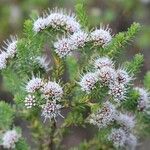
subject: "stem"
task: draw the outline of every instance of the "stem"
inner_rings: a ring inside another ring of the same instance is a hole
[[[51,129],[50,139],[50,143],[49,144],[50,150],[55,150],[55,145],[53,139],[54,139],[54,135],[56,128],[56,124],[55,119],[52,123],[51,127],[52,131]]]

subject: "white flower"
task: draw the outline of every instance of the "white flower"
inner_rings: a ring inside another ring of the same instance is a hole
[[[119,101],[125,100],[126,96],[126,94],[127,90],[125,86],[121,84],[119,84],[116,82],[115,82],[109,85],[109,92],[110,96],[112,96],[116,102],[121,102]]]
[[[63,95],[63,91],[61,86],[55,82],[54,82],[48,81],[50,82],[45,83],[42,89],[41,90],[46,98],[52,98],[54,100],[60,100],[61,99]]]
[[[134,150],[136,149],[137,143],[137,139],[133,134],[129,134],[129,135],[126,140],[126,144],[128,148],[129,146],[129,149]]]
[[[137,87],[134,89],[138,92],[139,92],[138,107],[139,110],[142,111],[146,111],[148,113],[147,109],[149,109],[150,107],[150,97],[149,92],[145,89]]]
[[[25,105],[27,108],[27,109],[31,108],[33,108],[31,107],[36,105],[35,96],[29,95],[25,98],[25,102],[24,100]]]
[[[128,84],[132,79],[129,75],[125,69],[118,69],[117,72],[117,78],[119,83],[122,84]]]
[[[86,93],[90,93],[91,90],[95,88],[94,87],[97,81],[98,81],[97,77],[95,73],[90,72],[88,73],[83,76],[82,77],[80,83],[79,81],[79,85],[80,85],[82,90],[88,92]]]
[[[0,55],[0,70],[5,69],[6,68],[7,60],[8,56],[6,52],[1,52]]]
[[[41,17],[37,19],[34,23],[34,28],[32,29],[36,32],[38,32],[48,27],[52,27],[54,29],[61,29],[61,28],[67,31],[68,32],[73,33],[78,31],[79,29],[80,31],[80,25],[77,21],[75,15],[70,13],[68,15],[65,10],[61,9],[54,8],[56,9],[52,10],[47,11],[49,12],[44,13],[43,18]]]
[[[105,66],[107,67],[104,67],[97,71],[96,73],[100,82],[103,84],[107,84],[114,83],[116,80],[117,75],[116,77],[116,71],[112,68]]]
[[[48,21],[48,25],[54,28],[58,28],[62,27],[66,25],[67,17],[63,14],[61,13],[63,12],[53,12],[52,14],[48,15],[47,20]]]
[[[31,80],[30,79],[26,86],[26,91],[29,93],[33,93],[37,90],[38,90],[43,86],[43,82],[41,78],[35,77],[33,76]]]
[[[88,34],[82,31],[77,31],[79,32],[75,32],[72,36],[71,34],[70,38],[75,48],[82,47],[84,46],[87,41]]]
[[[90,119],[90,123],[98,126],[100,128],[98,129],[105,127],[107,127],[111,122],[115,120],[117,110],[116,112],[116,110],[115,106],[109,102],[105,102],[102,108],[100,109],[95,113],[91,114]]]
[[[125,145],[126,139],[127,141],[127,136],[124,130],[120,128],[118,129],[112,129],[111,133],[108,137],[108,140],[112,142],[113,142],[114,147],[119,148],[120,147],[124,147]]]
[[[21,136],[21,135],[16,132],[16,130],[10,130],[8,131],[3,135],[2,142],[3,147],[9,149],[14,149],[15,147],[15,145],[18,141]]]
[[[120,113],[116,118],[117,122],[127,129],[133,129],[135,126],[135,117],[131,115],[125,114]]]
[[[79,31],[81,27],[79,23],[78,21],[77,23],[75,16],[72,15],[71,18],[69,15],[67,18],[66,26],[66,30],[70,32],[71,33],[73,33]]]
[[[50,101],[49,101],[44,105],[41,107],[43,108],[41,116],[44,116],[44,122],[48,119],[50,119],[50,122],[52,118],[53,120],[53,117],[56,122],[56,117],[59,116],[63,117],[60,113],[60,109],[63,107],[59,104],[56,104],[56,102]]]
[[[7,54],[9,58],[13,58],[15,55],[17,51],[17,41],[18,43],[17,37],[13,36],[10,36],[10,40],[8,40],[4,41],[5,45],[4,47],[3,45],[3,47]]]
[[[44,29],[47,28],[48,24],[47,19],[45,18],[40,17],[34,22],[33,27],[33,29],[36,33],[39,32]]]
[[[106,30],[104,27],[99,28],[101,29],[97,29],[92,32],[91,32],[89,40],[92,42],[94,42],[95,45],[104,46],[105,46],[110,42],[112,38],[110,30],[107,26]]]
[[[106,57],[99,57],[101,58],[96,58],[98,59],[94,60],[94,66],[96,69],[100,69],[104,67],[107,67],[114,68],[114,64],[112,60],[110,58]]]
[[[50,66],[49,66],[51,61],[49,60],[47,60],[46,56],[42,56],[41,58],[40,56],[36,58],[37,61],[41,68],[42,68],[47,72],[51,69]]]
[[[71,53],[74,48],[70,39],[66,38],[61,38],[63,39],[60,39],[56,42],[54,44],[55,51],[59,56],[61,58],[65,57],[71,54]]]

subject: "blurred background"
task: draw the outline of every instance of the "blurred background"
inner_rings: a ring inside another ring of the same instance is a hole
[[[138,22],[142,25],[142,29],[134,40],[128,47],[125,52],[121,55],[120,63],[127,59],[131,59],[135,53],[141,52],[144,56],[145,60],[144,65],[140,74],[139,73],[140,80],[136,84],[142,84],[143,77],[148,70],[150,70],[150,0],[86,0],[86,5],[87,13],[90,19],[91,27],[99,26],[101,23],[105,25],[109,24],[112,29],[114,35],[115,34],[121,31],[125,31],[133,22]],[[23,27],[24,20],[30,18],[31,14],[40,14],[44,10],[48,8],[61,7],[73,10],[76,2],[76,0],[0,0],[0,42],[1,46],[4,40],[8,38],[10,34],[15,35],[21,36]],[[83,138],[90,136],[82,129],[73,129],[77,130],[76,134],[66,138],[65,142],[66,148],[76,143]],[[12,95],[6,91],[3,91],[0,87],[0,99],[6,100],[11,103]],[[146,150],[150,149],[149,147],[150,140],[143,138],[144,142],[140,145],[138,149],[142,150]],[[73,138],[75,140],[70,140]]]

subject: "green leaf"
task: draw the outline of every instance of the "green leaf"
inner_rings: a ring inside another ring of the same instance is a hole
[[[141,67],[143,64],[144,59],[142,54],[136,54],[133,59],[132,61],[128,62],[125,63],[125,66],[126,68],[129,72],[130,73],[134,75],[138,73],[139,72]]]
[[[144,78],[144,86],[148,89],[150,90],[150,71],[148,72],[147,72]]]
[[[3,101],[1,101],[0,104],[0,130],[8,129],[11,125],[13,121],[14,116],[14,112],[10,105],[8,104]]]
[[[82,4],[81,2],[77,3],[75,7],[76,11],[77,17],[79,20],[81,25],[85,28],[87,28],[89,23],[88,22],[88,18],[87,14],[85,10],[86,10],[85,6],[85,2],[82,1]]]
[[[29,150],[30,149],[25,139],[24,138],[20,138],[18,142],[16,144],[15,150]]]

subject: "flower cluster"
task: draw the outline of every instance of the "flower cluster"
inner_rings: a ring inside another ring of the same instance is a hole
[[[80,85],[82,90],[88,92],[86,93],[90,93],[90,92],[94,87],[96,83],[98,80],[98,78],[97,78],[95,73],[89,72],[88,73],[81,77],[81,81],[79,82],[79,86]]]
[[[45,119],[44,120],[45,123],[46,119],[50,119],[50,121],[53,117],[56,122],[56,118],[58,115],[62,117],[63,119],[63,117],[60,112],[60,109],[63,107],[59,104],[58,104],[54,101],[48,101],[47,103],[42,106],[43,111],[42,109],[42,115],[40,116],[44,116]]]
[[[135,126],[136,121],[135,123],[135,117],[133,116],[132,115],[119,113],[116,117],[116,120],[122,127],[123,128],[126,130],[130,130],[134,128]]]
[[[135,149],[137,144],[137,139],[134,135],[130,133],[126,133],[125,130],[124,130],[121,128],[117,129],[112,129],[112,130],[109,136],[108,135],[108,140],[112,142],[113,142],[113,144],[116,148],[125,147],[130,147],[130,149]]]
[[[55,9],[51,11],[50,9],[48,12],[44,13],[43,17],[39,17],[38,19],[34,21],[33,29],[36,33],[41,31],[42,30],[47,28],[50,27],[54,29],[63,29],[70,33],[78,32],[77,31],[81,29],[79,22],[77,20],[75,15],[70,13],[71,14],[67,14],[67,12],[65,10],[61,9],[60,10],[56,8]]]
[[[10,130],[5,133],[4,134],[2,140],[2,146],[7,149],[14,149],[15,147],[15,145],[18,141],[21,136],[21,135],[17,133],[17,131],[13,129],[14,130]]]
[[[59,57],[63,58],[64,57],[70,55],[73,50],[84,47],[87,42],[89,43],[93,43],[94,45],[103,46],[103,47],[109,44],[112,38],[111,33],[111,29],[107,26],[106,28],[102,26],[94,31],[90,33],[86,33],[86,32],[81,30],[81,26],[77,20],[75,15],[70,13],[68,15],[65,10],[55,8],[54,10],[47,12],[43,14],[43,17],[39,17],[38,19],[34,21],[33,28],[33,30],[37,33],[49,27],[53,28],[54,29],[63,29],[70,33],[72,33],[67,37],[62,37],[62,38],[57,40],[54,44],[54,48]]]
[[[65,37],[62,38],[57,40],[58,41],[54,43],[55,52],[60,56],[58,57],[62,57],[61,58],[69,55],[73,51],[83,47],[87,44],[85,43],[94,43],[98,41],[96,39],[92,39],[91,41],[91,37],[92,33],[86,33],[85,31],[79,30],[79,31],[74,33],[68,37],[67,38]],[[108,31],[103,29],[99,29],[101,30],[105,33],[99,32],[98,31],[97,36],[99,36],[103,42],[104,43],[99,44],[99,46],[104,46],[110,42],[112,38],[108,37]],[[111,36],[110,34],[109,36]]]
[[[107,127],[110,123],[114,121],[116,117],[116,111],[117,113],[115,106],[109,102],[106,102],[102,105],[104,106],[97,111],[97,112],[90,115],[90,119],[89,122],[94,125],[97,125],[99,129],[102,128]]]
[[[51,120],[53,118],[56,120],[57,115],[62,116],[60,113],[60,108],[62,108],[62,107],[59,103],[63,95],[63,90],[61,86],[57,83],[56,82],[48,81],[47,82],[42,79],[38,77],[33,76],[31,80],[30,79],[26,85],[26,90],[28,94],[25,99],[24,102],[25,102],[25,106],[29,109],[35,106],[42,108],[42,116],[44,116],[44,121],[48,118]]]
[[[79,81],[79,86],[80,84],[82,90],[87,92],[88,94],[94,88],[97,82],[100,83],[101,86],[106,86],[110,89],[109,90],[108,94],[113,98],[115,102],[119,102],[125,99],[126,97],[127,87],[126,85],[130,82],[132,78],[125,69],[121,69],[115,70],[114,64],[112,60],[110,58],[106,57],[101,57],[94,60],[94,64],[95,72],[88,74],[90,73],[88,73],[83,76],[82,77],[80,83]]]
[[[145,89],[137,87],[135,89],[139,94],[138,103],[137,108],[138,106],[138,110],[145,112],[149,114],[150,112],[149,113],[150,103],[150,96],[149,92]]]
[[[104,46],[108,45],[108,44],[111,40],[112,39],[110,27],[109,29],[108,25],[105,29],[105,27],[100,27],[100,29],[96,29],[92,32],[91,33],[89,39],[89,41],[94,42],[94,45]]]
[[[18,42],[16,37],[14,36],[10,36],[10,40],[6,39],[8,40],[4,41],[5,46],[3,46],[3,51],[1,51],[0,56],[0,70],[5,69],[9,58],[13,58],[15,56],[17,49],[17,42]]]
[[[90,91],[95,88],[96,83],[100,83],[100,87],[106,86],[104,87],[108,87],[108,94],[110,95],[112,102],[106,101],[108,102],[103,103],[101,108],[99,108],[97,112],[92,113],[89,117],[89,123],[98,126],[99,129],[108,127],[108,125],[116,123],[119,127],[119,128],[112,129],[112,131],[108,136],[108,140],[112,142],[115,147],[125,147],[129,146],[130,147],[135,148],[137,144],[137,140],[135,136],[132,133],[133,128],[134,128],[136,123],[135,118],[136,117],[132,115],[127,113],[122,113],[122,110],[120,111],[119,107],[121,103],[126,97],[127,87],[132,79],[132,75],[131,77],[128,72],[124,69],[123,68],[115,69],[114,63],[110,58],[106,57],[100,57],[94,60],[94,64],[95,72],[91,72],[84,75],[79,83],[79,86],[80,84],[82,90],[87,92],[88,93],[92,92]],[[133,141],[133,142],[128,141],[130,137],[130,140],[132,137]],[[148,96],[141,96],[146,98]]]
[[[65,37],[62,38],[57,40],[58,41],[54,43],[55,52],[62,58],[63,57],[70,55],[71,53],[72,52],[77,49],[83,47],[88,40],[88,34],[86,32],[79,30],[81,31],[76,32],[68,37],[67,38]]]

